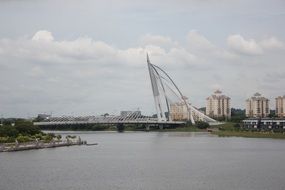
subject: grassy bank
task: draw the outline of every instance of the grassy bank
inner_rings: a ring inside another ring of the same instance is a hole
[[[256,138],[268,138],[281,139],[285,139],[285,134],[281,133],[264,132],[260,132],[242,131],[217,131],[212,133],[215,134],[219,136],[220,137],[239,137]]]
[[[237,127],[236,123],[228,122],[227,123],[220,125],[214,127],[218,129],[212,132],[212,133],[217,135],[220,137],[237,137],[256,138],[268,138],[281,139],[285,139],[285,133],[275,133],[271,131],[265,131],[267,132],[259,131],[248,131],[242,130],[242,129]]]

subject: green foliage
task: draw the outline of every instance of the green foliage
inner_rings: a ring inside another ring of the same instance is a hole
[[[34,124],[32,122],[24,119],[16,119],[15,122],[15,126],[23,125],[27,126],[31,126]]]
[[[17,122],[15,123],[15,127],[19,132],[19,133],[27,135],[33,135],[37,134],[41,132],[39,127],[38,126],[34,126],[31,122],[27,122],[23,121],[25,122]]]
[[[13,137],[0,137],[0,143],[11,143],[15,142],[15,138]]]
[[[285,134],[283,133],[278,133],[266,132],[262,132],[244,131],[218,131],[213,133],[221,137],[233,137],[231,136],[239,137],[256,138],[272,138],[281,139],[285,139]]]
[[[19,131],[14,127],[16,126],[0,126],[0,137],[17,137],[19,133]]]
[[[240,124],[236,123],[235,125],[234,123],[234,128],[238,130],[238,129],[242,128],[240,126]]]
[[[200,129],[205,129],[210,127],[209,123],[201,121],[197,121],[199,122],[196,122],[195,126]]]
[[[79,124],[75,125],[55,125],[41,126],[41,129],[44,130],[67,130],[78,131],[76,130],[85,131],[97,131],[110,130],[111,126],[110,125],[102,124]]]
[[[8,137],[0,137],[0,143],[6,143],[8,139]]]
[[[190,121],[186,121],[185,127],[189,127],[193,126],[192,122]]]
[[[92,130],[95,131],[100,131],[105,130],[109,128],[109,126],[105,125],[95,124],[97,125],[92,126]]]
[[[245,119],[246,118],[245,114],[245,110],[243,109],[238,109],[232,108],[231,111],[231,121],[234,122],[238,123]]]
[[[16,138],[19,143],[28,142],[32,140],[27,136],[24,136],[20,135]]]
[[[40,131],[39,127],[33,125],[32,122],[22,119],[15,119],[14,118],[13,123],[15,123],[15,126],[8,125],[0,126],[0,143],[8,143],[15,142],[16,138],[19,143],[33,141],[37,138],[37,139],[42,140],[49,141],[55,137],[55,135],[53,134],[47,134],[47,135]]]
[[[43,136],[44,143],[45,142],[50,142],[55,136],[55,134],[51,133],[49,133]]]
[[[235,123],[229,122],[227,122],[220,125],[215,126],[218,127],[220,131],[231,131],[235,130],[235,126],[234,128]]]
[[[43,137],[42,133],[40,133],[33,136],[36,136],[34,137],[40,140],[44,139],[43,138]]]

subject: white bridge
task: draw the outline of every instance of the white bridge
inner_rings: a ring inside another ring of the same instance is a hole
[[[52,117],[48,118],[43,121],[39,122],[34,122],[34,125],[42,126],[53,125],[75,125],[98,124],[114,124],[118,125],[127,124],[143,124],[147,126],[152,125],[157,125],[161,127],[169,125],[179,125],[184,124],[188,121],[195,125],[195,121],[203,121],[207,122],[211,124],[216,124],[217,121],[207,116],[189,103],[187,97],[183,95],[177,86],[167,73],[159,67],[151,63],[147,54],[147,63],[150,76],[151,83],[157,115],[157,117],[151,117],[143,116],[137,112],[131,112],[126,115],[120,116],[97,116],[75,117],[68,116],[56,117]]]

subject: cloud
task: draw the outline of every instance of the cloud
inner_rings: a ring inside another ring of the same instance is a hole
[[[239,93],[260,87],[262,82],[254,79],[272,72],[275,67],[283,69],[284,54],[271,55],[269,50],[282,49],[284,44],[273,36],[260,41],[247,40],[240,36],[231,39],[244,51],[249,50],[243,46],[252,46],[249,52],[253,55],[257,55],[253,50],[258,46],[263,52],[268,51],[262,59],[258,55],[254,62],[262,64],[262,68],[239,63],[248,63],[252,61],[249,56],[242,56],[240,51],[220,47],[213,43],[206,37],[197,31],[191,30],[186,37],[186,43],[176,41],[168,37],[157,35],[153,36],[148,34],[139,39],[141,43],[135,47],[121,48],[102,41],[95,40],[89,37],[80,37],[70,40],[57,40],[51,32],[42,30],[37,32],[31,38],[0,39],[0,99],[1,109],[6,110],[12,114],[22,114],[29,108],[34,115],[40,112],[56,111],[57,115],[73,112],[81,114],[92,114],[113,111],[114,104],[117,110],[141,107],[145,112],[154,113],[153,103],[146,61],[146,55],[148,51],[152,63],[158,65],[170,75],[185,95],[191,97],[191,102],[196,106],[204,106],[204,100],[214,89],[218,88],[226,92],[235,92],[236,97]],[[269,67],[266,60],[274,60]],[[285,81],[281,78],[278,84],[282,85]],[[242,73],[244,77],[239,77],[236,73]],[[271,77],[278,81],[274,75]],[[243,104],[239,101],[238,106]]]
[[[232,60],[237,59],[237,56],[231,52],[226,49],[219,47],[215,45],[208,39],[203,35],[196,30],[192,30],[187,34],[186,39],[186,47],[187,51],[192,53],[193,54],[198,55],[195,57],[199,57],[202,62],[202,59],[204,63],[211,63],[215,59]]]
[[[228,37],[227,42],[230,48],[235,51],[239,53],[250,55],[259,55],[263,53],[263,51],[262,49],[254,39],[245,40],[241,35],[235,34],[237,35],[232,35]]]
[[[49,42],[54,40],[54,38],[51,32],[45,30],[41,30],[37,32],[36,32],[34,36],[33,35],[32,40],[36,41],[40,41]]]
[[[270,37],[270,38],[262,40],[260,43],[261,47],[265,49],[280,49],[284,48],[284,43],[280,41],[275,37]]]
[[[234,51],[242,54],[249,55],[259,55],[263,54],[266,50],[279,49],[283,48],[284,47],[283,43],[274,37],[271,37],[263,40],[259,42],[253,39],[249,39],[247,40],[242,36],[238,34],[234,34],[236,35],[230,35],[227,39],[227,43],[230,48]]]
[[[195,30],[193,30],[189,32],[187,36],[187,44],[190,49],[195,50],[207,50],[214,49],[215,47],[207,38],[202,35],[197,31]]]
[[[172,47],[178,45],[178,42],[174,42],[170,37],[160,36],[162,35],[155,35],[147,34],[143,36],[142,36],[140,40],[140,44],[143,46],[152,45],[158,46],[166,48]]]

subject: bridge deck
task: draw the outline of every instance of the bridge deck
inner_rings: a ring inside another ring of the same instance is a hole
[[[156,121],[152,120],[146,121],[135,120],[131,121],[131,120],[129,121],[54,121],[38,122],[34,122],[34,125],[38,126],[55,125],[72,125],[89,124],[155,124],[160,125],[158,124],[169,125],[179,125],[187,123],[183,121]]]

